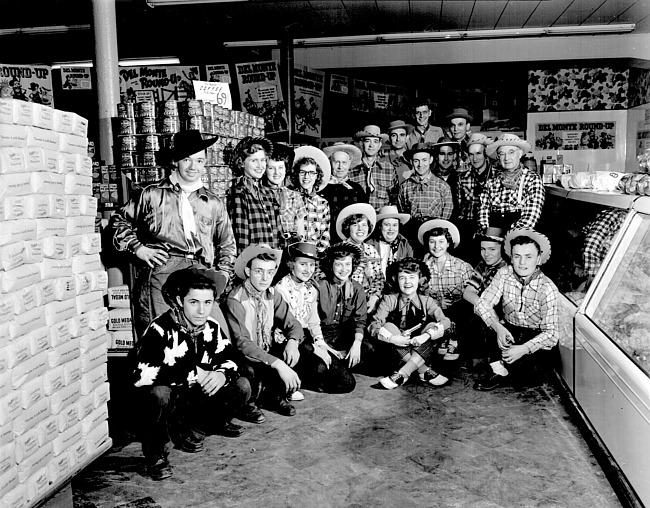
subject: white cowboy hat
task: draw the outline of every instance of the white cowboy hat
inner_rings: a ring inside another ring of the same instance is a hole
[[[503,230],[501,228],[493,227],[488,227],[485,231],[480,233],[476,233],[475,238],[478,242],[485,241],[490,241],[497,242],[503,244],[504,240]]]
[[[347,239],[348,237],[343,235],[342,228],[343,221],[349,216],[357,214],[362,214],[366,216],[370,224],[370,230],[368,236],[374,230],[377,220],[376,212],[370,204],[364,203],[356,203],[343,208],[339,213],[336,223],[336,231],[340,238]]]
[[[424,245],[424,234],[429,231],[435,228],[444,228],[448,230],[451,236],[454,248],[457,248],[460,243],[460,234],[458,228],[452,223],[446,220],[440,219],[435,219],[424,222],[420,227],[418,231],[418,238],[420,243]]]
[[[281,250],[272,249],[268,244],[254,244],[247,247],[240,253],[235,262],[234,269],[235,273],[240,279],[244,280],[246,279],[245,268],[252,259],[263,253],[269,254],[275,257],[278,268],[281,262],[282,254]]]
[[[322,150],[326,155],[329,159],[335,152],[343,152],[348,154],[350,158],[350,169],[354,168],[361,163],[362,153],[360,149],[354,145],[341,142],[337,142],[332,145],[325,147]]]
[[[411,216],[405,213],[399,213],[398,208],[394,205],[386,205],[381,208],[378,213],[376,218],[378,223],[379,222],[384,219],[389,218],[396,218],[399,220],[400,224],[404,224],[409,221]]]
[[[525,236],[535,241],[539,246],[541,250],[541,256],[540,265],[545,264],[549,259],[551,255],[551,247],[549,239],[543,234],[531,229],[517,228],[518,229],[513,229],[508,232],[505,238],[505,251],[508,256],[511,257],[512,249],[511,241],[520,236]]]
[[[505,133],[498,137],[497,140],[487,146],[486,150],[487,156],[493,157],[499,147],[504,146],[511,146],[516,147],[520,149],[525,153],[529,152],[532,148],[530,144],[526,141],[513,134]]]
[[[360,140],[370,137],[380,138],[384,143],[390,138],[386,133],[381,133],[380,127],[375,125],[366,125],[362,131],[357,132],[354,136],[355,139]]]
[[[470,137],[467,143],[468,147],[469,146],[473,144],[480,144],[484,146],[487,146],[493,142],[494,140],[481,133],[473,133]]]
[[[331,175],[331,164],[327,155],[321,150],[312,146],[302,146],[295,149],[294,165],[300,161],[300,159],[308,157],[314,159],[323,172],[323,177],[319,187],[316,191],[322,190],[329,182]]]

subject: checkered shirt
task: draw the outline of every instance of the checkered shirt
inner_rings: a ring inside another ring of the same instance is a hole
[[[352,169],[349,173],[348,180],[359,184],[363,189],[367,197],[367,201],[377,212],[382,207],[386,205],[395,203],[398,186],[398,176],[393,166],[388,162],[384,160],[376,159],[371,169],[363,162]],[[371,176],[374,187],[374,192],[370,191],[368,183],[369,175]]]
[[[522,178],[523,182],[521,197],[519,192],[520,184],[514,189],[505,188],[498,174],[487,182],[486,186],[480,197],[479,215],[478,219],[481,230],[489,227],[490,212],[504,213],[509,212],[521,212],[521,217],[510,228],[521,228],[534,229],[541,215],[545,197],[545,190],[540,175],[524,167]]]
[[[399,189],[398,200],[398,205],[401,212],[408,213],[414,218],[423,220],[436,218],[447,219],[451,217],[453,210],[453,201],[452,192],[450,186],[441,179],[431,174],[425,179],[414,173],[409,179],[402,183]]]
[[[509,264],[498,271],[491,283],[477,300],[475,307],[475,313],[480,316],[488,326],[493,327],[499,319],[493,308],[500,302],[506,322],[513,325],[533,329],[539,329],[540,333],[527,343],[532,352],[542,349],[550,349],[559,341],[559,318],[558,305],[559,293],[554,283],[539,270],[532,275],[531,279],[525,285]]]
[[[599,212],[595,219],[586,225],[582,231],[585,236],[583,254],[584,269],[587,276],[594,277],[598,270],[611,245],[613,239],[620,229],[627,215],[628,210],[612,209],[609,209]]]
[[[379,254],[375,248],[369,244],[363,243],[362,246],[364,255],[359,265],[350,278],[362,285],[368,299],[373,296],[381,297],[385,282],[385,278],[381,268],[381,263]],[[343,242],[359,247],[359,245],[349,240]]]
[[[468,287],[474,288],[479,295],[488,287],[498,270],[508,265],[505,260],[501,259],[496,265],[488,266],[482,259],[474,269],[471,277],[467,284]]]
[[[304,201],[300,193],[286,187],[283,186],[279,187],[269,187],[275,196],[280,206],[280,219],[284,233],[297,233],[297,228],[296,221],[305,217],[308,212]]]
[[[270,189],[264,186],[257,180],[245,176],[237,179],[227,194],[228,209],[231,216],[233,229],[239,253],[248,246],[257,243],[267,243],[274,249],[283,248],[280,241],[281,235],[280,206],[273,193]]]
[[[468,165],[468,170],[457,173],[456,200],[457,204],[456,215],[459,219],[470,221],[475,220],[478,216],[478,212],[480,204],[480,197],[493,170],[488,160],[487,167],[481,175],[478,175],[475,169]]]
[[[330,208],[326,199],[315,194],[307,195],[302,193],[302,197],[307,211],[305,218],[306,241],[316,243],[320,249],[325,249],[329,247],[330,243]]]
[[[460,259],[448,254],[444,264],[442,270],[439,269],[433,257],[428,253],[423,259],[431,271],[431,278],[429,282],[429,295],[441,302],[443,298],[448,298],[448,307],[461,300],[466,286],[472,275],[473,270],[470,264]]]

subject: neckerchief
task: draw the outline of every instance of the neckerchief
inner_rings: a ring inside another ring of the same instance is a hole
[[[264,292],[261,292],[254,288],[249,279],[244,282],[244,287],[251,299],[255,302],[256,308],[256,335],[255,340],[256,344],[266,351],[269,350],[271,343],[271,333],[264,327],[267,319],[267,309],[263,300]]]
[[[179,186],[181,190],[180,213],[183,225],[184,234],[185,238],[193,242],[193,237],[196,233],[196,224],[192,207],[188,197],[192,192],[196,191],[204,186],[202,181],[200,179],[196,182],[192,184],[182,184],[178,176],[177,169],[169,175],[171,183]]]
[[[352,189],[352,188],[347,182],[347,178],[345,179],[340,179],[334,176],[331,176],[328,185],[333,185],[338,184],[342,185],[348,189]]]
[[[515,170],[511,171],[502,170],[498,175],[504,187],[512,190],[516,189],[520,179],[523,174],[524,169],[523,165],[520,164]]]

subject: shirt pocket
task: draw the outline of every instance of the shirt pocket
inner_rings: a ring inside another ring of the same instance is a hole
[[[210,217],[201,214],[197,214],[196,219],[197,227],[200,233],[206,235],[210,235],[214,224],[214,220]]]

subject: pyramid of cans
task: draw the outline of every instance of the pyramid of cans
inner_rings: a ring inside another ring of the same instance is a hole
[[[207,150],[206,170],[202,179],[215,194],[224,197],[232,182],[232,174],[225,156],[244,136],[264,136],[264,119],[245,112],[231,110],[206,101],[191,99],[184,101],[169,100],[156,102],[150,101],[118,104],[120,150],[120,165],[123,170],[130,171],[133,184],[140,185],[154,182],[165,176],[165,168],[160,156],[161,151],[169,148],[173,134],[182,130],[197,130],[206,135],[219,134],[219,140]]]
[[[96,230],[97,200],[92,194],[92,160],[87,154],[87,120],[73,113],[53,109],[42,105],[10,99],[0,99],[0,506],[32,506],[56,490],[112,444],[108,435],[107,326],[108,314],[104,300],[108,278],[100,260],[101,236]]]

